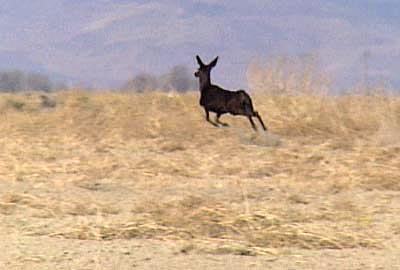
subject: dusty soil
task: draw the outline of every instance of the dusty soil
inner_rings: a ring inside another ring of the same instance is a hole
[[[53,102],[49,107],[39,95],[3,95],[0,99],[1,124],[0,153],[0,269],[294,269],[400,269],[400,127],[400,104],[397,99],[367,98],[337,100],[333,98],[295,97],[258,97],[254,103],[269,128],[269,133],[253,132],[245,118],[228,116],[222,117],[231,127],[217,128],[205,122],[195,94],[184,95],[158,94],[91,94],[78,91],[48,96]]]

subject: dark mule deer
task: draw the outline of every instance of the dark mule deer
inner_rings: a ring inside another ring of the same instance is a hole
[[[233,115],[242,115],[247,116],[254,130],[258,130],[257,129],[251,117],[256,117],[259,121],[263,129],[267,130],[258,112],[254,110],[250,96],[243,90],[233,91],[226,90],[216,85],[211,84],[210,75],[211,69],[217,64],[218,56],[212,62],[207,65],[203,63],[199,56],[195,56],[199,65],[199,68],[194,75],[199,78],[199,86],[201,94],[200,101],[200,105],[205,108],[206,120],[215,126],[228,126],[228,124],[220,122],[219,118],[222,114],[229,113]],[[215,123],[209,119],[209,111],[216,113]]]

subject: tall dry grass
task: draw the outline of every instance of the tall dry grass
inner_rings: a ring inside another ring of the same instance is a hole
[[[399,96],[392,93],[380,86],[373,88],[355,88],[342,95],[335,95],[332,86],[332,81],[329,76],[318,69],[317,58],[312,55],[299,59],[278,57],[266,64],[255,62],[251,63],[248,70],[249,87],[259,99],[264,99],[264,105],[268,106],[268,114],[277,125],[277,129],[285,135],[316,136],[332,136],[345,139],[359,137],[374,139],[379,143],[396,143],[400,131],[399,112]]]
[[[281,78],[287,81],[282,89],[279,82],[269,81],[270,67],[260,67],[252,73],[253,101],[269,128],[268,135],[253,132],[246,118],[225,116],[232,127],[218,129],[208,124],[198,103],[198,93],[97,93],[75,90],[43,95],[37,94],[0,94],[1,140],[4,149],[0,154],[0,177],[10,189],[0,196],[0,214],[19,220],[22,214],[25,219],[19,230],[33,236],[45,235],[64,238],[106,240],[115,239],[154,238],[169,241],[184,241],[181,252],[195,251],[249,255],[278,253],[275,249],[294,248],[317,249],[331,248],[380,247],[380,241],[387,232],[371,234],[380,213],[376,210],[381,200],[374,205],[363,191],[368,190],[400,191],[398,180],[400,161],[397,155],[400,141],[400,101],[398,97],[384,94],[329,96],[321,85],[322,81],[314,81],[310,76]]]

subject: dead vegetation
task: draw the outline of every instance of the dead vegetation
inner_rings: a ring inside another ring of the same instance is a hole
[[[45,235],[58,238],[106,241],[116,239],[155,239],[180,243],[182,253],[201,252],[217,254],[270,255],[277,256],[287,249],[314,249],[385,248],[385,239],[399,233],[398,227],[390,222],[400,219],[393,208],[384,208],[389,199],[398,195],[400,174],[400,101],[397,96],[379,95],[364,95],[330,96],[305,94],[299,95],[269,95],[265,93],[255,93],[256,106],[265,119],[271,133],[254,135],[245,119],[230,117],[232,128],[216,128],[204,123],[201,108],[197,105],[198,93],[177,94],[156,92],[141,94],[117,93],[90,93],[76,90],[43,96],[34,94],[13,95],[5,94],[0,96],[1,131],[0,174],[0,206],[1,230],[6,232],[12,228],[20,233],[37,237]],[[390,224],[386,227],[377,228],[381,222]]]

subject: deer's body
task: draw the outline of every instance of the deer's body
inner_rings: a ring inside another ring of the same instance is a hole
[[[254,130],[256,130],[256,127],[251,117],[257,117],[264,130],[267,130],[259,114],[254,109],[250,96],[243,90],[234,91],[226,90],[216,85],[211,84],[210,74],[211,70],[216,64],[218,57],[213,60],[209,65],[204,65],[199,56],[195,56],[200,66],[199,70],[194,75],[199,78],[200,104],[205,109],[206,115],[206,120],[215,126],[222,125],[227,127],[227,124],[220,122],[219,118],[222,114],[229,113],[233,115],[240,115],[247,116]],[[209,118],[209,111],[216,113],[216,118],[214,123]]]
[[[209,110],[218,114],[230,113],[234,115],[246,114],[246,107],[249,113],[252,111],[252,104],[250,98],[247,93],[243,90],[236,91],[232,91],[226,90],[212,84],[211,86],[202,90],[201,89],[200,105]]]

